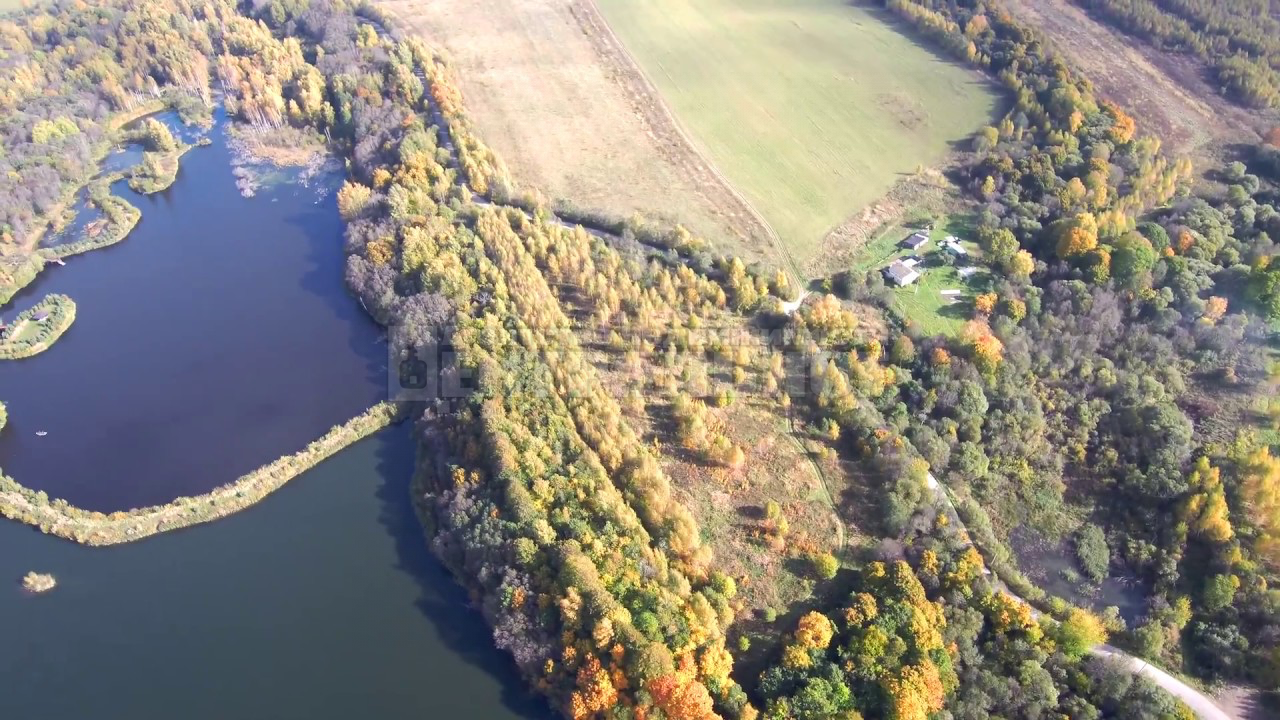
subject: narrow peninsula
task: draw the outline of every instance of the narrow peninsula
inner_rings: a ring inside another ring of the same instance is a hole
[[[180,497],[166,504],[105,514],[76,507],[61,499],[50,499],[45,492],[33,490],[0,473],[0,514],[32,526],[45,533],[90,546],[104,546],[136,541],[153,535],[215,520],[245,509],[259,502],[294,478],[345,448],[403,418],[402,409],[394,403],[383,402],[328,432],[297,453],[283,457],[208,493],[193,497]]]

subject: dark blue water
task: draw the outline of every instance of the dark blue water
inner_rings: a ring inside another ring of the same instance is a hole
[[[12,302],[5,315],[26,307],[48,293],[65,293],[77,302],[77,322],[49,351],[28,360],[0,363],[0,399],[8,405],[9,425],[0,435],[0,469],[24,484],[90,509],[112,511],[205,492],[303,445],[385,396],[385,349],[379,331],[343,288],[342,226],[331,192],[336,176],[308,186],[275,185],[246,200],[236,188],[221,127],[212,130],[213,145],[193,149],[183,157],[178,181],[169,189],[153,196],[138,196],[121,181],[113,189],[142,211],[142,221],[121,244],[67,259],[66,267],[51,267]]]
[[[509,658],[496,650],[480,616],[466,608],[465,595],[429,553],[409,503],[408,485],[413,459],[406,425],[367,439],[302,476],[251,509],[218,522],[111,548],[87,548],[39,534],[18,524],[0,520],[0,616],[5,636],[0,648],[0,716],[17,720],[172,720],[391,720],[548,718],[549,709],[525,691]],[[60,584],[46,595],[30,596],[19,588],[20,577],[31,569],[54,573]]]
[[[365,440],[296,479],[255,507],[217,522],[110,548],[84,548],[0,518],[0,718],[52,720],[348,720],[548,718],[549,708],[526,692],[509,657],[494,648],[489,630],[452,579],[430,554],[408,498],[414,453],[407,424]],[[52,349],[29,360],[0,363],[0,398],[9,404],[9,425],[0,432],[0,467],[22,483],[94,509],[115,510],[203,492],[305,444],[385,396],[381,333],[343,289],[340,223],[329,184],[270,186],[250,200],[239,197],[220,129],[213,130],[214,145],[187,153],[176,185],[160,195],[140,198],[121,183],[116,190],[143,211],[143,221],[122,244],[74,258],[51,269],[14,301],[19,309],[52,292],[69,293],[78,303],[78,321]],[[20,578],[29,571],[53,573],[59,586],[37,597],[20,590]]]

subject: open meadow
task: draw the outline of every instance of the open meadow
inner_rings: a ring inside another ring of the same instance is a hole
[[[625,217],[635,213],[670,222],[679,222],[734,254],[780,266],[785,259],[771,244],[763,225],[678,134],[618,50],[601,46],[607,34],[591,0],[527,0],[517,3],[500,0],[379,0],[378,4],[405,27],[442,50],[454,68],[470,115],[484,141],[500,154],[520,187],[535,188],[553,200],[569,200],[574,207]]]
[[[826,233],[886,193],[902,175],[939,162],[953,146],[993,119],[1002,104],[993,87],[975,74],[925,48],[885,11],[837,0],[654,0],[642,3],[629,0],[599,0],[606,21],[630,51],[699,147],[775,228],[798,265],[821,253]]]

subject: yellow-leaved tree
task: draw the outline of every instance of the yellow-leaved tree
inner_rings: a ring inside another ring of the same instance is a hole
[[[1190,493],[1183,506],[1182,517],[1187,524],[1189,534],[1216,543],[1224,543],[1231,539],[1234,533],[1229,520],[1229,509],[1226,501],[1219,469],[1211,465],[1207,457],[1201,457],[1194,466],[1188,478]]]
[[[1099,231],[1096,217],[1091,213],[1086,212],[1078,214],[1071,218],[1058,221],[1049,226],[1056,244],[1056,249],[1058,256],[1065,259],[1079,257],[1092,251],[1098,246],[1098,235]]]
[[[1240,465],[1241,479],[1241,491],[1250,517],[1260,530],[1256,542],[1256,549],[1266,562],[1273,566],[1280,566],[1280,459],[1273,456],[1268,448],[1264,446],[1250,453]]]

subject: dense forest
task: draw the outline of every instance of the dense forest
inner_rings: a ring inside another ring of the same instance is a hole
[[[901,427],[924,457],[978,516],[985,506],[1006,530],[1020,524],[1072,534],[1083,569],[1101,577],[1112,567],[1135,575],[1148,596],[1146,614],[1126,638],[1139,652],[1209,679],[1245,679],[1273,687],[1280,604],[1269,587],[1278,559],[1268,538],[1274,523],[1271,495],[1278,466],[1271,449],[1279,416],[1273,400],[1280,369],[1275,363],[1275,233],[1280,232],[1272,148],[1260,146],[1244,159],[1212,172],[1227,190],[1219,196],[1195,197],[1180,182],[1188,168],[1159,159],[1156,147],[1119,108],[1094,101],[1090,87],[1049,54],[1038,37],[989,7],[891,1],[890,7],[966,59],[981,65],[1018,93],[1018,104],[1000,126],[984,132],[968,175],[972,192],[983,202],[978,231],[991,262],[1006,271],[994,298],[978,308],[964,342],[943,358],[933,339],[909,360],[912,379],[890,403],[901,403]],[[1043,594],[1021,582],[1024,596]]]
[[[1227,96],[1242,104],[1256,108],[1268,108],[1280,105],[1280,21],[1270,0],[1233,0],[1229,3],[1210,0],[1176,0],[1172,2],[1155,2],[1151,0],[1080,0],[1080,4],[1094,16],[1163,50],[1192,55],[1205,63],[1217,85]]]
[[[1108,638],[1175,671],[1275,689],[1280,672],[1280,597],[1269,588],[1280,565],[1280,462],[1274,454],[1280,403],[1253,403],[1276,396],[1275,323],[1280,320],[1280,270],[1272,237],[1280,233],[1280,149],[1261,146],[1217,172],[1221,196],[1192,196],[1188,162],[1168,158],[1121,108],[1104,102],[1033,34],[990,3],[889,0],[888,6],[946,49],[1001,81],[1016,101],[1006,117],[978,137],[962,182],[980,206],[975,230],[1000,281],[959,338],[928,337],[901,320],[882,330],[860,322],[859,308],[887,304],[880,274],[846,273],[793,314],[781,309],[796,294],[786,275],[720,255],[682,229],[592,218],[595,233],[562,221],[536,193],[521,190],[473,130],[448,66],[423,39],[402,37],[372,5],[334,0],[57,3],[2,20],[5,241],[12,257],[89,175],[112,119],[155,100],[188,112],[221,101],[238,122],[278,138],[294,130],[324,137],[348,168],[336,204],[346,222],[347,282],[415,377],[425,354],[439,359],[443,391],[413,400],[420,451],[414,494],[434,549],[465,587],[526,680],[565,716],[625,718],[1188,718],[1186,706],[1089,650]],[[751,616],[737,578],[719,569],[710,540],[728,529],[696,518],[668,469],[675,454],[730,482],[751,454],[723,411],[749,398],[782,422],[806,428],[835,466],[854,465],[874,480],[843,514],[870,537],[837,558],[790,532],[783,497],[760,508],[753,537],[788,560],[803,559],[815,590],[787,620]],[[1023,577],[1007,543],[1020,525],[1069,541],[1089,578],[1129,573],[1142,587],[1145,604],[1137,623],[1050,597]],[[620,367],[641,379],[628,388],[611,381]],[[754,330],[730,342],[725,328]],[[157,131],[153,153],[170,147]]]

